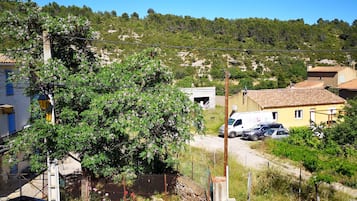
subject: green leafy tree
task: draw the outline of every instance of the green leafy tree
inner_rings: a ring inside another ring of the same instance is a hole
[[[357,148],[357,127],[356,123],[357,119],[357,98],[353,98],[355,99],[350,99],[346,105],[343,111],[344,115],[340,117],[344,119],[341,121],[330,129],[326,129],[327,140],[331,140],[335,142],[339,145],[343,147],[348,147],[352,146],[355,151]]]
[[[16,1],[16,10],[6,12],[1,15],[0,22],[3,28],[2,39],[22,40],[21,46],[15,47],[16,51],[9,51],[9,55],[19,63],[19,71],[13,79],[27,79],[29,84],[28,89],[29,95],[44,94],[54,94],[56,102],[55,109],[56,125],[51,125],[42,118],[32,120],[30,129],[25,129],[15,138],[9,142],[10,148],[10,155],[15,156],[21,152],[30,160],[32,169],[38,172],[46,168],[46,154],[52,159],[61,159],[67,156],[71,151],[78,154],[84,173],[90,176],[101,176],[113,178],[118,181],[124,176],[128,178],[134,178],[136,174],[168,171],[175,160],[176,153],[180,151],[192,137],[192,128],[196,128],[200,134],[203,129],[203,119],[199,107],[190,101],[187,96],[172,84],[173,78],[171,71],[160,64],[159,60],[153,57],[151,49],[127,58],[125,62],[99,68],[93,53],[88,47],[87,39],[91,39],[92,31],[86,19],[70,16],[64,19],[49,16],[44,13],[39,12],[39,8],[32,2],[20,3]],[[44,30],[48,31],[52,45],[51,50],[53,57],[45,65],[42,56],[42,34]],[[38,107],[33,109],[33,117],[43,113]]]

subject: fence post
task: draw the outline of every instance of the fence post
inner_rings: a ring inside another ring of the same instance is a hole
[[[208,184],[207,182],[208,186],[208,191],[207,189],[206,193],[207,191],[206,196],[207,197],[209,201],[210,200],[212,199],[211,194],[211,173],[209,167],[208,167],[207,171],[208,169]]]
[[[213,169],[215,169],[216,157],[216,150],[214,150],[213,157]]]
[[[247,192],[247,201],[250,201],[250,197],[251,187],[251,173],[249,170],[248,177]]]
[[[298,196],[300,201],[301,201],[301,187],[302,179],[301,166],[300,168],[299,181],[299,189]]]
[[[194,167],[193,160],[193,156],[191,156],[191,178],[193,181],[193,171]]]

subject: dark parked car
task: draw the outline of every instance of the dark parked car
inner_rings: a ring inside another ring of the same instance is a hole
[[[259,139],[263,139],[264,138],[264,134],[266,130],[273,128],[275,129],[284,128],[284,127],[281,123],[277,123],[273,122],[275,123],[261,123],[250,129],[246,131],[243,131],[243,133],[242,138],[247,140],[251,140],[255,141]]]

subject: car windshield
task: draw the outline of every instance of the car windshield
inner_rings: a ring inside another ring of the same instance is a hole
[[[235,120],[236,119],[230,118],[228,120],[228,125],[233,125],[233,124]]]
[[[272,135],[274,132],[274,130],[272,129],[268,129],[270,130],[267,130],[265,134],[268,135]]]

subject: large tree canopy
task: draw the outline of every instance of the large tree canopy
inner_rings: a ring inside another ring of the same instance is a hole
[[[153,50],[147,50],[127,58],[124,62],[101,67],[96,63],[88,42],[92,37],[92,31],[88,23],[85,19],[69,16],[65,18],[59,18],[51,17],[41,12],[35,4],[30,2],[18,3],[18,11],[4,12],[0,18],[0,22],[4,29],[1,40],[22,40],[23,44],[8,52],[20,65],[20,71],[14,76],[17,80],[26,79],[29,84],[28,89],[29,95],[46,94],[53,94],[55,98],[55,109],[56,125],[51,125],[42,118],[36,118],[44,113],[37,107],[33,106],[31,127],[19,133],[17,137],[8,143],[11,147],[10,154],[15,155],[20,152],[30,159],[33,170],[44,170],[46,163],[46,153],[52,159],[61,159],[71,152],[77,153],[80,158],[82,167],[97,176],[104,176],[119,179],[124,175],[129,176],[144,172],[157,172],[169,169],[175,159],[176,154],[186,145],[186,141],[191,139],[194,127],[201,133],[203,121],[199,107],[190,101],[186,95],[172,84],[172,74],[167,67],[161,65],[157,59],[152,57]],[[53,57],[44,65],[42,47],[43,43],[42,36],[42,31],[48,31],[51,42],[51,50]]]

